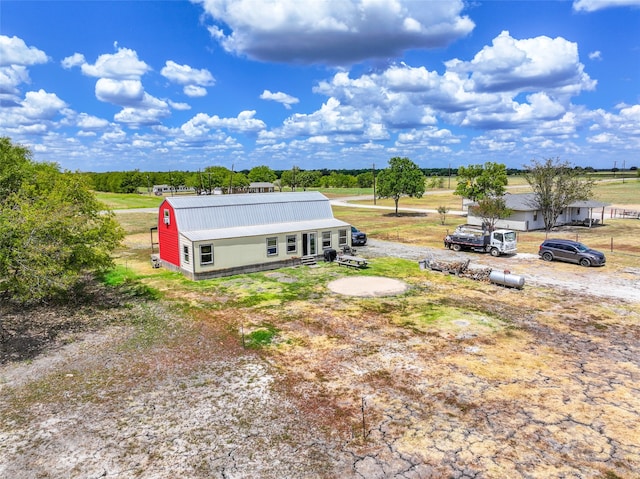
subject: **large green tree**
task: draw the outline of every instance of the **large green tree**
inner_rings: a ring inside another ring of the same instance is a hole
[[[549,232],[555,225],[557,219],[563,210],[575,201],[586,200],[592,196],[594,181],[586,176],[583,170],[572,166],[569,162],[554,158],[549,158],[541,161],[533,160],[525,166],[524,176],[534,193],[530,206],[540,211],[544,221],[545,231]]]
[[[0,294],[13,300],[31,302],[62,295],[70,291],[83,277],[86,272],[103,270],[112,266],[111,252],[119,245],[124,235],[113,214],[105,211],[105,207],[96,198],[90,189],[85,175],[60,170],[55,164],[32,162],[30,150],[12,143],[9,138],[1,137],[0,142],[0,247]]]
[[[418,166],[408,158],[394,157],[389,160],[389,167],[380,171],[376,180],[378,198],[393,198],[395,205],[395,215],[398,216],[398,205],[400,197],[405,196],[421,198],[425,191],[425,179],[424,175]]]
[[[499,197],[504,195],[506,186],[508,182],[506,166],[503,164],[487,162],[483,165],[470,165],[466,167],[459,167],[457,174],[457,187],[453,194],[475,201],[487,197]]]
[[[478,200],[475,206],[471,207],[475,215],[481,217],[490,231],[493,231],[498,220],[510,216],[513,211],[506,207],[506,203],[504,197],[485,197]]]
[[[277,179],[277,175],[272,169],[264,165],[252,167],[247,176],[250,182],[271,182],[271,183]]]
[[[307,170],[303,170],[297,175],[298,179],[298,185],[303,188],[304,191],[311,187],[318,186],[320,177],[320,172],[316,171]]]

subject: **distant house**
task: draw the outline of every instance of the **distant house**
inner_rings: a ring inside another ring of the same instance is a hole
[[[302,256],[321,257],[326,249],[338,249],[351,243],[351,225],[334,218],[329,200],[319,192],[293,192],[265,194],[256,193],[221,195],[167,197],[160,205],[157,228],[160,263],[165,267],[181,272],[188,277],[196,280],[271,269],[298,264]]]
[[[521,231],[544,229],[544,221],[540,210],[534,207],[534,193],[525,193],[521,194],[507,194],[503,197],[507,207],[514,212],[507,218],[501,219],[496,222],[496,228],[510,229]],[[573,202],[564,209],[556,220],[556,226],[565,225],[582,225],[589,226],[604,222],[604,208],[610,204],[592,200]],[[468,211],[467,223],[480,226],[484,223],[482,218],[474,215],[472,205]]]
[[[250,182],[248,189],[248,193],[269,193],[275,191],[275,187],[273,183],[267,182]]]
[[[187,193],[195,191],[195,189],[191,187],[183,186],[174,187],[167,185],[153,185],[153,193],[157,196],[161,196],[165,194],[178,193]]]

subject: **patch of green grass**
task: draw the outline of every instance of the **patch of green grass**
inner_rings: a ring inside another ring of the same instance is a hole
[[[370,260],[368,268],[361,270],[355,272],[357,273],[369,276],[381,276],[402,279],[414,277],[419,273],[419,266],[418,262],[405,259],[389,257],[377,258]]]
[[[268,324],[264,324],[259,328],[252,331],[244,336],[244,344],[246,348],[253,349],[259,349],[267,346],[272,343],[274,338],[280,331],[272,325]]]
[[[117,266],[111,270],[110,270],[103,274],[101,278],[104,283],[110,286],[119,286],[123,284],[128,281],[136,280],[136,274],[131,270],[122,266]]]
[[[140,277],[132,270],[120,265],[104,273],[100,278],[103,283],[109,286],[120,289],[124,296],[141,298],[155,300],[160,297],[160,292],[154,288],[141,282]]]

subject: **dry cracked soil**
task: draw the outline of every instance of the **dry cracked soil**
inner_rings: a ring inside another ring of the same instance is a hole
[[[95,304],[66,312],[63,326],[45,310],[14,311],[3,306],[3,362],[0,371],[0,477],[16,479],[49,478],[477,478],[567,478],[640,478],[640,269],[611,275],[604,269],[559,268],[524,257],[496,260],[527,278],[523,291],[464,281],[465,299],[483,307],[465,309],[455,293],[456,277],[442,281],[441,273],[425,272],[424,280],[410,288],[433,300],[421,306],[421,315],[402,314],[410,297],[352,298],[329,292],[310,302],[292,301],[280,309],[229,311],[218,308],[202,309],[201,316],[185,321],[178,309],[157,303]],[[264,350],[243,349],[237,324],[278,323],[277,347]],[[371,258],[388,255],[416,260],[443,253],[373,240],[361,253]],[[147,344],[144,332],[130,322],[118,321],[117,315],[162,318],[163,342]],[[52,324],[43,332],[19,330],[31,316]],[[199,301],[224,302],[225,298],[204,290]],[[472,262],[479,265],[496,259],[476,254]],[[280,281],[296,281],[285,273],[276,273]],[[452,320],[440,323],[437,315],[446,313]],[[77,326],[91,316],[90,328]]]

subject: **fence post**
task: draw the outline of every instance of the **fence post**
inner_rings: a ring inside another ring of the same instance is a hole
[[[610,251],[613,252],[613,237],[611,237],[610,246]]]

